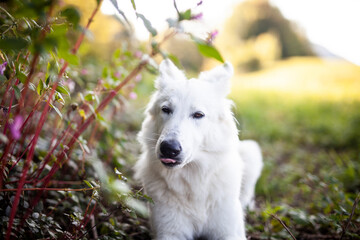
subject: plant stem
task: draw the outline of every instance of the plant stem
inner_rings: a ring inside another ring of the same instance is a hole
[[[342,240],[345,235],[348,228],[350,224],[352,218],[355,212],[355,210],[360,199],[360,193],[359,193],[356,198],[353,205],[351,214],[350,215],[347,221],[345,228],[344,228],[340,238],[340,240]]]
[[[77,52],[85,36],[85,32],[89,29],[90,24],[92,23],[94,18],[96,14],[100,8],[102,1],[103,0],[100,0],[96,7],[92,13],[83,31],[80,35],[71,51],[71,53],[75,55]],[[59,72],[58,77],[61,78],[65,72],[66,69],[68,65],[68,63],[69,62],[65,61],[60,71]]]
[[[94,187],[90,188],[83,188],[79,189],[65,188],[24,188],[18,189],[20,188],[12,189],[0,189],[0,192],[7,192],[22,191],[57,191],[74,192],[78,192],[94,190],[101,188],[99,187]]]
[[[291,236],[293,240],[297,240],[296,239],[289,229],[286,225],[280,218],[273,214],[271,214],[271,216],[280,222],[280,223]]]
[[[53,87],[48,99],[48,103],[45,106],[39,121],[39,123],[36,129],[34,136],[33,143],[30,149],[26,159],[25,163],[20,180],[18,186],[13,204],[11,210],[10,214],[8,227],[6,235],[6,239],[9,240],[11,235],[12,227],[13,223],[17,210],[17,209],[20,199],[21,192],[26,180],[28,170],[29,170],[30,166],[34,153],[36,144],[39,137],[39,136],[47,115],[51,100],[55,92],[56,86],[57,86],[57,82],[56,82]]]

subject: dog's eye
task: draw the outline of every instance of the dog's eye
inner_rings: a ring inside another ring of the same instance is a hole
[[[203,112],[199,111],[194,113],[193,113],[192,117],[196,119],[199,119],[204,117],[205,115]]]
[[[161,108],[162,112],[163,112],[167,114],[171,114],[172,112],[172,111],[169,107],[165,106],[164,106]]]

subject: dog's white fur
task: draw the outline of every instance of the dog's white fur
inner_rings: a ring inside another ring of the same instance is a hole
[[[246,206],[253,207],[254,188],[262,168],[262,159],[260,149],[255,141],[239,141],[237,127],[231,110],[232,102],[225,97],[230,91],[230,79],[233,73],[231,64],[227,63],[212,70],[200,74],[199,79],[193,79],[187,80],[184,74],[169,60],[164,60],[160,65],[160,75],[156,82],[157,90],[152,97],[147,109],[146,114],[139,137],[143,153],[135,167],[135,177],[141,181],[147,194],[151,197],[154,203],[150,204],[151,216],[151,223],[156,239],[161,240],[179,239],[184,240],[200,238],[225,240],[232,239],[245,239],[244,218],[243,210]],[[182,161],[179,165],[172,167],[165,166],[160,160],[160,143],[168,138],[176,139],[181,145],[182,150],[179,156]],[[194,113],[200,111],[205,115],[201,118],[195,118]],[[164,106],[168,107],[173,112],[169,113],[161,111]]]

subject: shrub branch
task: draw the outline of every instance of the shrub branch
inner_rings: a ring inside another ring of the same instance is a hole
[[[276,220],[280,222],[280,223],[284,228],[291,236],[293,240],[297,240],[296,239],[295,237],[286,225],[280,218],[273,214],[271,214],[271,217],[275,218]]]

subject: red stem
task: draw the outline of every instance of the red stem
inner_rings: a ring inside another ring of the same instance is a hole
[[[87,219],[84,224],[83,226],[85,227],[88,223],[91,217],[92,216],[97,205],[97,203],[96,201],[90,213],[87,218]]]
[[[72,50],[72,53],[76,53],[82,42],[85,35],[85,32],[89,27],[100,7],[102,2],[102,0],[100,0],[97,6],[93,12],[85,28],[85,31],[81,34],[74,47]],[[47,186],[51,178],[55,173],[58,169],[59,167],[58,163],[55,163],[53,167],[44,179],[40,181],[45,180],[43,186]],[[39,192],[36,197],[32,202],[31,206],[35,206],[38,202],[40,199],[43,192],[44,191],[39,191]],[[63,66],[59,72],[58,77],[60,79],[64,73],[68,65],[68,62],[65,62]],[[64,159],[65,155],[64,151],[62,151],[59,159],[61,163],[63,159]],[[33,208],[29,208],[25,215],[24,219],[26,219],[31,212],[32,211],[31,209]],[[23,223],[23,220],[20,224],[20,227]],[[92,118],[94,118],[94,115],[91,115]],[[75,141],[71,144],[73,145]],[[87,127],[90,124],[88,123]],[[51,13],[51,8],[50,11]]]
[[[2,189],[3,181],[3,175],[6,164],[8,153],[10,153],[11,146],[14,141],[10,133],[10,140],[7,145],[3,154],[3,155],[0,160],[1,167],[0,168],[0,189]],[[6,115],[5,124],[3,133],[6,134],[6,132],[8,125],[8,120],[10,115],[9,112],[11,111],[12,105],[13,100],[15,95],[15,90],[13,90],[11,96],[8,113]],[[17,80],[15,84],[16,85],[18,84],[19,80]]]
[[[17,159],[17,161],[13,164],[9,170],[10,171],[14,168],[24,155],[28,150],[32,143],[34,139],[34,137],[29,143],[26,148],[23,152]]]
[[[20,191],[40,191],[38,190],[45,191],[59,191],[72,192],[76,192],[87,191],[97,189],[93,187],[91,188],[83,188],[79,189],[63,188],[21,188]],[[18,188],[16,189],[1,189],[0,192],[10,192],[17,191],[20,189]]]
[[[30,167],[30,164],[34,154],[36,144],[47,115],[51,100],[55,92],[56,86],[57,86],[57,82],[56,82],[53,87],[48,99],[48,104],[45,105],[44,109],[40,118],[39,123],[35,132],[33,143],[27,156],[25,163],[16,193],[15,197],[10,214],[9,222],[6,235],[6,240],[9,240],[11,235],[12,227],[13,223],[17,210],[20,199],[20,196],[24,185],[26,180],[27,173]]]
[[[38,100],[34,107],[33,106],[32,110],[22,125],[20,129],[20,131],[24,131],[22,130],[26,127],[25,126],[29,120],[33,115],[35,111],[38,107],[38,106],[41,102],[42,99],[44,95],[44,93]]]
[[[38,171],[37,175],[35,179],[36,179],[35,181],[37,182],[39,177],[41,174],[43,170],[46,165],[50,160],[50,158],[53,153],[62,141],[65,136],[69,130],[71,126],[71,124],[69,124],[67,128],[62,135],[55,145],[51,150],[45,157],[43,161],[43,163],[41,167]]]
[[[3,92],[3,97],[1,103],[2,107],[5,103],[6,95],[11,85],[12,79],[11,81],[11,77],[10,80],[9,80],[4,93]]]
[[[39,53],[35,53],[35,54],[30,65],[30,70],[25,81],[24,87],[19,100],[19,106],[17,112],[18,114],[20,111],[21,108],[22,110],[24,103],[24,99],[26,96],[29,85],[30,82],[35,71],[35,68],[37,64],[39,57]]]
[[[84,31],[81,33],[74,46],[72,50],[71,49],[71,53],[75,55],[77,52],[85,36],[85,33],[87,29],[88,29],[94,18],[96,14],[100,8],[102,1],[103,0],[100,0],[89,19],[86,26],[85,27]],[[60,79],[63,75],[68,65],[68,62],[65,61],[60,71],[59,72],[58,76]]]

